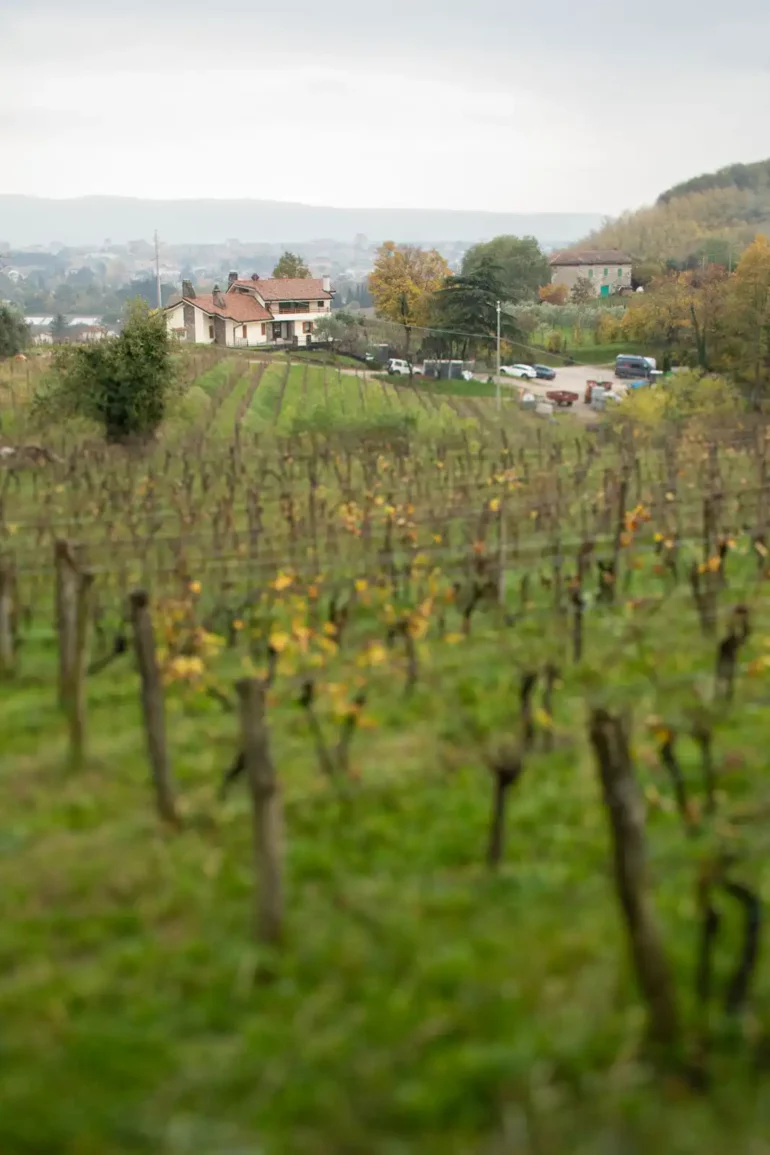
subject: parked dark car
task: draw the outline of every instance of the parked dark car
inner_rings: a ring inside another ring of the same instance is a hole
[[[630,379],[634,380],[651,377],[652,372],[656,370],[656,364],[654,359],[636,355],[617,355],[615,365],[615,377],[622,379]]]
[[[554,380],[556,376],[556,371],[552,368],[547,366],[535,364],[533,367],[534,368],[538,379],[550,380]]]

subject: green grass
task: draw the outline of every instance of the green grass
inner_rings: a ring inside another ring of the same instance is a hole
[[[54,705],[51,637],[40,631],[27,678],[0,706],[5,741],[0,767],[6,835],[1,880],[8,912],[0,938],[5,1075],[0,1088],[0,1136],[7,1151],[219,1152],[260,1141],[268,1152],[381,1151],[481,1151],[509,1114],[523,1126],[522,1110],[552,1151],[591,1151],[601,1134],[633,1134],[644,1149],[678,1128],[681,1145],[663,1150],[720,1152],[719,1114],[741,1111],[744,1134],[767,1135],[730,1057],[737,1040],[717,1052],[720,1081],[711,1104],[679,1090],[670,1100],[638,1060],[642,1014],[623,961],[625,953],[606,868],[606,834],[590,755],[581,737],[584,689],[573,674],[558,694],[556,753],[535,755],[511,804],[509,847],[504,870],[494,878],[482,866],[491,794],[480,740],[466,729],[470,720],[488,734],[506,730],[514,702],[510,682],[518,647],[483,628],[469,645],[443,651],[436,642],[426,683],[407,704],[396,688],[404,674],[372,679],[370,713],[379,729],[358,735],[353,763],[361,778],[342,804],[314,764],[310,734],[280,682],[271,718],[274,754],[286,795],[288,939],[282,956],[269,959],[273,978],[253,986],[250,975],[263,955],[253,947],[249,815],[241,789],[225,805],[215,801],[216,784],[234,749],[235,723],[196,700],[173,697],[170,724],[175,773],[183,794],[188,829],[177,836],[161,835],[152,816],[134,679],[129,670],[102,675],[91,688],[92,749],[88,772],[67,775],[61,723]],[[682,986],[686,990],[697,925],[688,879],[690,857],[673,813],[653,818],[656,887]],[[738,727],[721,736],[749,753],[735,790],[764,765],[761,726],[753,748]],[[611,1067],[613,1078],[598,1097],[589,1088]],[[634,689],[640,711],[655,707],[654,695]],[[767,1008],[770,989],[762,976],[757,1002]],[[698,669],[700,649],[696,646],[687,668]],[[731,1151],[745,1149],[731,1131]]]
[[[258,347],[248,350],[248,354],[251,359],[267,360],[284,363],[302,364],[306,363],[314,365],[348,368],[362,370],[366,367],[360,360],[342,353],[331,352],[321,349],[302,349],[301,347],[284,350],[263,351]]]
[[[622,343],[603,345],[587,345],[579,347],[570,347],[565,355],[566,356],[581,364],[593,364],[610,367],[614,365],[614,361],[618,354],[622,353],[627,346]]]
[[[141,457],[120,454],[70,475],[66,465],[7,489],[3,515],[26,615],[17,676],[0,691],[0,881],[6,914],[0,926],[0,1149],[13,1155],[257,1155],[562,1155],[658,1151],[675,1155],[755,1155],[770,1143],[767,1072],[754,1062],[770,1009],[770,973],[760,966],[746,1015],[733,1022],[714,1011],[708,1092],[693,1091],[680,1068],[655,1071],[643,1043],[644,1007],[632,975],[612,882],[607,825],[587,733],[587,710],[596,702],[633,711],[635,760],[646,801],[653,895],[675,977],[689,1055],[698,1039],[693,973],[699,928],[695,881],[705,851],[726,838],[739,854],[738,876],[767,898],[770,886],[762,823],[736,825],[729,817],[766,801],[767,675],[761,662],[770,632],[766,586],[747,535],[736,529],[720,600],[720,637],[736,602],[751,604],[753,634],[741,653],[735,705],[713,711],[720,816],[695,840],[684,836],[653,736],[657,718],[685,733],[690,710],[712,698],[715,639],[702,636],[686,574],[701,548],[703,447],[680,441],[676,501],[666,499],[665,457],[643,441],[635,496],[652,512],[623,551],[615,606],[600,607],[591,573],[583,661],[572,661],[570,612],[555,610],[552,557],[558,544],[565,581],[586,533],[607,557],[616,519],[603,520],[604,487],[621,465],[617,446],[578,447],[574,433],[539,425],[518,411],[502,428],[460,420],[441,394],[311,368],[267,368],[242,423],[240,447],[230,446],[235,415],[249,387],[246,375],[201,432],[180,428]],[[186,597],[191,613],[226,638],[234,615],[244,624],[205,664],[210,683],[231,697],[234,678],[263,668],[266,638],[286,635],[268,713],[272,749],[285,804],[286,941],[276,953],[255,943],[252,824],[243,783],[221,802],[218,782],[237,749],[237,719],[195,686],[167,690],[167,731],[184,824],[180,833],[162,831],[154,817],[133,661],[127,654],[88,681],[89,755],[81,772],[67,770],[66,728],[57,706],[51,538],[66,526],[94,563],[107,647],[120,623],[124,588],[145,580],[156,597]],[[487,759],[503,741],[518,740],[520,676],[552,661],[561,668],[549,727],[538,682],[535,746],[510,797],[504,862],[495,874],[484,865],[493,787]],[[316,709],[328,743],[338,739],[337,696],[366,688],[366,703],[351,747],[351,774],[331,783],[319,767],[311,728],[296,699],[307,668],[318,678]],[[474,566],[497,558],[496,500],[504,503],[508,551],[506,612],[481,605],[464,637],[461,614]],[[724,524],[752,521],[753,450],[719,450]],[[407,652],[402,637],[387,647],[389,622],[432,599],[416,648],[418,683],[407,695]],[[679,584],[658,573],[655,536],[677,521],[682,537]],[[320,642],[332,597],[350,606],[346,634],[336,652]],[[734,964],[739,927],[726,904],[726,937],[717,957],[721,984]],[[701,797],[698,749],[684,736],[678,748],[691,794]],[[411,417],[408,452],[367,437]],[[97,514],[105,483],[115,488],[115,510]],[[200,388],[214,394],[228,379],[220,367]],[[297,574],[295,585],[274,589],[277,572]],[[481,413],[495,412],[482,395],[466,394]],[[202,584],[191,601],[186,579]]]
[[[490,398],[496,396],[496,385],[491,382],[474,378],[469,381],[463,380],[436,380],[417,378],[414,387],[422,391],[439,395],[466,397],[479,397]]]

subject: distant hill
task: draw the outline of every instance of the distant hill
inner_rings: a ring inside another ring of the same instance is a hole
[[[148,200],[114,197],[90,197],[62,200],[0,194],[0,236],[14,248],[29,245],[47,245],[54,241],[70,247],[102,243],[107,237],[116,244],[151,237],[155,228],[167,244],[212,244],[235,238],[243,242],[306,242],[319,239],[348,240],[361,233],[373,242],[391,239],[402,242],[477,241],[505,233],[534,235],[542,244],[559,246],[570,243],[601,222],[601,213],[488,213],[471,211],[392,209],[348,209],[259,200]]]
[[[695,193],[707,192],[716,189],[734,189],[764,193],[770,192],[770,159],[749,164],[739,163],[727,166],[713,173],[703,174],[676,185],[659,196],[657,204],[667,204],[673,199]]]
[[[585,243],[598,247],[615,247],[629,250],[637,260],[696,260],[703,256],[719,261],[732,259],[760,232],[770,232],[770,159],[750,164],[734,164],[709,174],[703,174],[672,187],[661,194],[655,205],[621,215],[590,234]]]

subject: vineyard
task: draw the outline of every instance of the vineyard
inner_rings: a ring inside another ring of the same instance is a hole
[[[30,398],[41,366],[0,367],[0,640],[0,881],[6,914],[0,930],[0,1150],[11,1155],[258,1155],[470,1155],[770,1152],[768,1096],[770,981],[764,956],[763,903],[768,894],[766,752],[770,643],[768,434],[757,417],[690,421],[658,431],[612,425],[595,431],[565,418],[551,424],[482,396],[457,396],[332,366],[262,362],[209,350],[184,357],[182,393],[155,443],[109,448],[84,427],[36,428]]]

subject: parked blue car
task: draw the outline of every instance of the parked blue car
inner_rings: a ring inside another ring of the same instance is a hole
[[[547,366],[535,364],[533,367],[536,373],[537,379],[554,380],[556,376],[555,370],[552,368]]]

